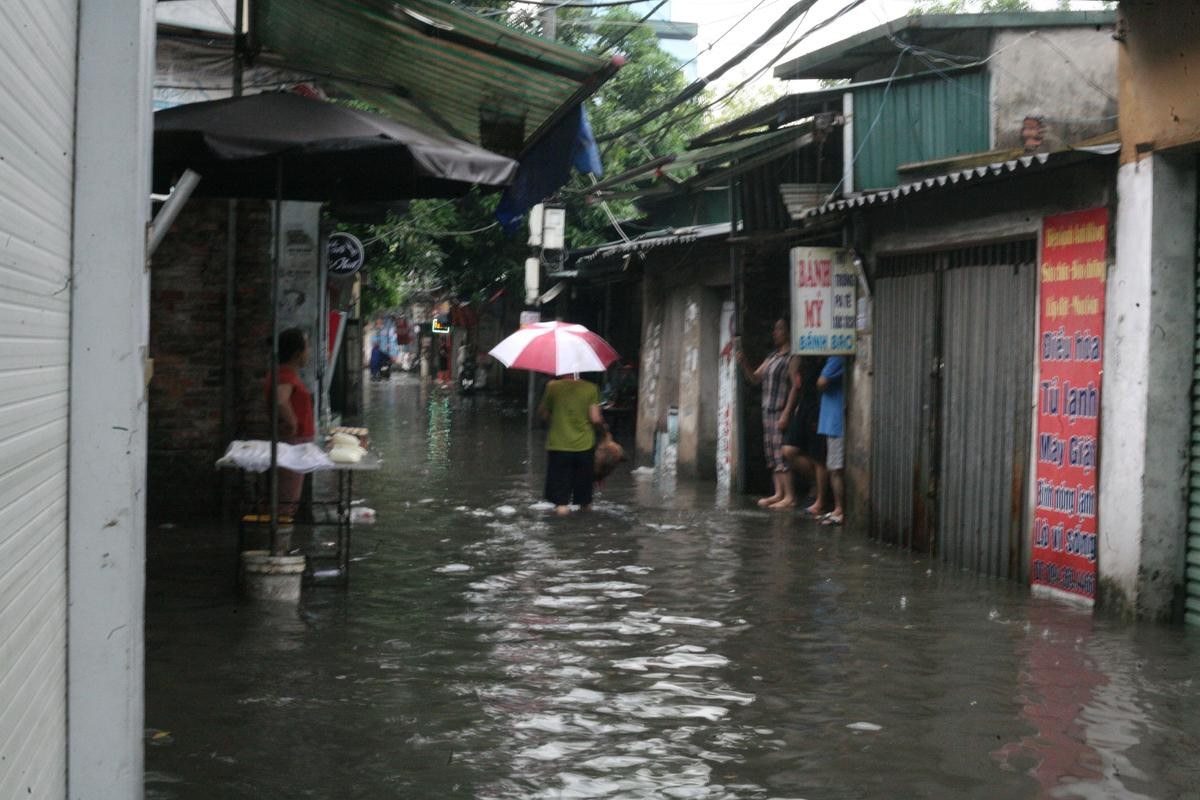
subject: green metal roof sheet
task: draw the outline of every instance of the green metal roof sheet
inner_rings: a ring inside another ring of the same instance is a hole
[[[1020,29],[1058,27],[1079,27],[1115,24],[1115,11],[1004,12],[969,14],[941,14],[913,15],[899,18],[776,66],[774,72],[776,79],[852,78],[858,70],[884,59],[895,60],[898,51],[892,39],[897,38],[911,44],[933,46],[949,34],[970,30]]]
[[[583,190],[586,195],[610,197],[609,191],[617,187],[663,173],[668,174],[696,170],[702,171],[715,169],[732,162],[752,157],[776,146],[799,139],[806,131],[796,128],[787,128],[751,136],[740,140],[685,151],[671,156],[657,158],[632,168]],[[641,191],[635,190],[633,196],[640,195]],[[670,191],[665,185],[662,191]]]
[[[339,91],[368,103],[400,121],[429,130],[438,130],[509,155],[520,155],[565,112],[594,92],[620,65],[621,61],[597,58],[437,0],[257,0],[251,6],[250,46],[268,60],[324,78]]]

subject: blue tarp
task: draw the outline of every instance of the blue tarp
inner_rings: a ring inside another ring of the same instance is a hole
[[[603,170],[599,153],[585,109],[582,104],[557,123],[521,161],[515,181],[505,192],[496,210],[496,216],[506,231],[511,233],[518,229],[526,213],[532,206],[553,196],[569,180],[571,166],[581,173],[589,173],[602,178]]]

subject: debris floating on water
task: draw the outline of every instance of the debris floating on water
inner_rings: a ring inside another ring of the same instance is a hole
[[[881,725],[869,722],[862,721],[849,724],[846,727],[851,730],[869,732],[875,732],[883,730]]]

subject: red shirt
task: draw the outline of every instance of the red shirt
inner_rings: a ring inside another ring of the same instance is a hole
[[[293,412],[298,422],[298,428],[294,435],[295,438],[310,439],[315,435],[312,395],[294,368],[285,366],[280,368],[278,372],[278,385],[292,385],[292,390],[289,401]],[[264,389],[264,395],[267,402],[268,414],[271,407],[271,395],[270,378],[268,374]]]

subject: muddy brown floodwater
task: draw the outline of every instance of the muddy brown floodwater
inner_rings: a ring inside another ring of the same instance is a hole
[[[371,386],[367,421],[385,469],[360,481],[355,492],[378,511],[378,524],[357,528],[350,589],[308,589],[299,609],[276,611],[237,602],[232,591],[233,543],[189,524],[152,529],[147,621],[147,796],[153,800],[313,798],[1013,798],[1177,798],[1200,794],[1200,633],[1151,625],[1133,626],[1030,598],[1027,588],[945,568],[925,558],[781,514],[717,502],[711,487],[681,482],[673,487],[621,470],[608,481],[592,514],[558,521],[540,506],[541,434],[528,435],[522,410],[492,398],[450,398],[405,377]]]

